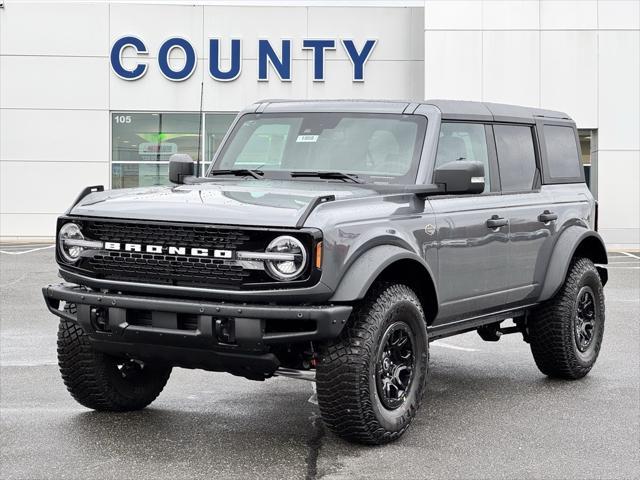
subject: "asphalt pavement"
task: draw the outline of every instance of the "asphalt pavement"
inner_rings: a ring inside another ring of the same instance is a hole
[[[600,478],[640,478],[640,254],[611,253],[610,283],[605,287],[607,316],[603,347],[597,364],[587,378],[572,382],[549,380],[538,372],[528,347],[517,334],[505,336],[497,343],[485,343],[473,332],[431,344],[431,369],[425,402],[408,432],[396,443],[380,447],[363,447],[344,442],[323,429],[310,382],[279,378],[257,383],[225,374],[176,369],[161,396],[145,411],[124,414],[96,413],[79,406],[67,393],[56,366],[56,319],[48,313],[41,297],[41,286],[57,280],[52,248],[46,245],[0,246],[0,479],[54,479],[309,478],[337,479],[366,478],[434,478],[438,479],[519,478],[589,479]]]

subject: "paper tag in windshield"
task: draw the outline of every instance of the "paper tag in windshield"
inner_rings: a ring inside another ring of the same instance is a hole
[[[298,135],[296,141],[296,142],[300,143],[309,142],[314,143],[312,142],[317,142],[319,136],[317,135]]]

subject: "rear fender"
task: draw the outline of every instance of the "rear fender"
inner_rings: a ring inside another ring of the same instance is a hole
[[[575,225],[566,229],[555,244],[549,263],[539,301],[544,301],[553,297],[564,283],[572,258],[576,255],[590,259],[597,264],[608,264],[606,249],[603,240],[597,232]],[[605,267],[597,267],[603,284],[607,283],[607,272]]]

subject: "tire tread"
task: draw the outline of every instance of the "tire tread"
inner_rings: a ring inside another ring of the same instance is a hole
[[[57,343],[58,363],[64,384],[74,399],[79,403],[88,408],[101,411],[122,412],[142,409],[154,401],[161,392],[166,384],[171,372],[171,367],[155,368],[149,373],[154,375],[144,384],[133,388],[130,395],[125,394],[116,388],[110,378],[109,371],[113,363],[112,358],[93,349],[84,331],[77,323],[67,320],[60,320]]]
[[[528,322],[528,337],[535,362],[541,372],[548,376],[567,379],[578,379],[584,377],[591,369],[600,349],[604,327],[604,295],[598,272],[591,260],[579,257],[572,260],[564,283],[556,295],[533,311]],[[595,292],[601,313],[601,326],[600,333],[595,340],[595,357],[592,363],[587,365],[580,361],[575,352],[572,322],[577,295],[584,278],[589,275],[596,275],[598,287]]]
[[[339,338],[328,343],[322,351],[321,361],[316,374],[318,402],[323,420],[330,430],[339,436],[350,441],[366,444],[380,444],[390,442],[402,436],[410,424],[422,401],[428,365],[428,347],[425,360],[424,377],[418,380],[418,391],[415,405],[408,410],[401,429],[393,432],[388,431],[378,423],[372,405],[368,387],[369,383],[369,359],[376,354],[377,349],[376,338],[378,329],[384,320],[387,306],[399,300],[411,302],[417,307],[424,319],[422,307],[414,292],[407,285],[384,283],[373,288],[360,307],[355,310]]]

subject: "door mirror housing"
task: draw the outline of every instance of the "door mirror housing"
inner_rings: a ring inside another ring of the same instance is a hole
[[[173,154],[169,160],[169,176],[170,182],[177,184],[183,184],[185,177],[194,175],[195,169],[195,165],[193,159],[187,154]]]
[[[433,183],[444,186],[446,193],[456,194],[473,193],[482,193],[485,187],[484,166],[481,162],[462,160],[449,162],[439,166],[434,172]]]

